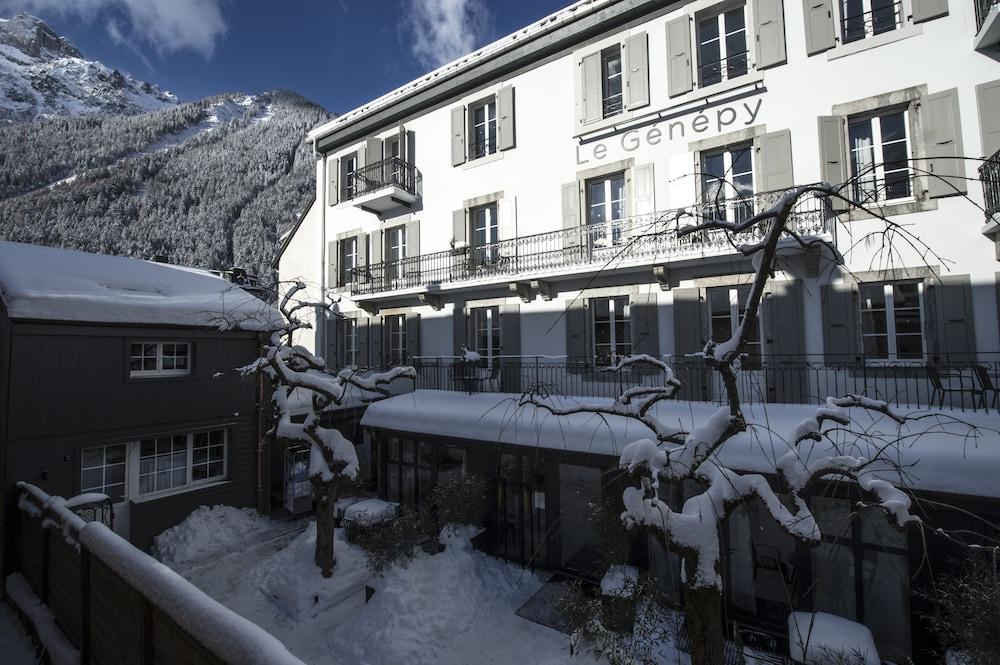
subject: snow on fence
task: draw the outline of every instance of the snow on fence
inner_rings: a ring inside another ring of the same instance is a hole
[[[7,580],[7,589],[22,611],[34,619],[52,617],[42,625],[36,624],[36,632],[55,662],[105,663],[124,662],[151,665],[172,663],[302,665],[274,636],[215,601],[167,567],[127,542],[100,522],[86,522],[66,507],[64,499],[50,496],[31,484],[19,482],[16,527],[16,570]]]

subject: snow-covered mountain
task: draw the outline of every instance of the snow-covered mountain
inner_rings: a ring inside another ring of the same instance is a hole
[[[54,116],[72,116],[95,113],[110,114],[132,114],[156,110],[176,105],[179,100],[173,95],[148,82],[139,81],[99,62],[85,59],[78,49],[67,39],[58,35],[41,19],[25,14],[20,14],[11,19],[0,19],[0,125]]]

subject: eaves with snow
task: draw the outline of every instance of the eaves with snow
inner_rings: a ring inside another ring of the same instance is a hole
[[[223,278],[203,270],[130,258],[97,254],[5,241],[0,241],[0,297],[10,319],[117,324],[163,325],[259,331],[276,329],[282,326],[282,316],[276,309]]]

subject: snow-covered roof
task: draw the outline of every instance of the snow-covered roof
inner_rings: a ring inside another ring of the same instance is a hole
[[[10,318],[15,319],[217,327],[221,329],[269,330],[282,326],[282,317],[277,310],[226,280],[203,270],[142,260],[4,241],[0,241],[0,296]]]
[[[496,393],[469,394],[447,391],[420,390],[370,404],[361,422],[364,426],[490,443],[501,443],[618,457],[626,444],[653,435],[645,426],[628,418],[581,413],[559,418],[532,406],[518,407],[519,395]],[[995,414],[942,411],[944,418],[929,417],[905,424],[900,435],[904,438],[898,448],[899,464],[908,466],[904,485],[914,489],[1000,499],[1000,418]],[[721,464],[745,472],[774,473],[779,459],[788,449],[783,439],[805,418],[815,415],[817,407],[789,404],[747,405],[743,412],[752,429],[729,440],[718,453]],[[720,407],[707,402],[663,401],[654,406],[657,419],[691,430],[694,422],[705,423]],[[851,415],[865,431],[896,433],[896,424],[879,414],[853,409]],[[803,443],[798,447],[803,455],[815,457],[832,453],[830,444]],[[845,453],[870,458],[875,456],[874,446],[863,441]],[[565,397],[562,405],[595,403],[607,404],[609,400]],[[970,433],[969,427],[952,421],[954,417],[980,429]],[[887,480],[896,471],[885,469]],[[900,407],[899,412],[905,414],[912,410]]]
[[[356,121],[363,116],[395,103],[426,88],[459,74],[484,60],[494,58],[526,41],[542,36],[579,17],[620,1],[621,0],[579,0],[570,5],[553,13],[485,46],[444,65],[365,104],[311,130],[306,139],[312,141],[340,128]]]

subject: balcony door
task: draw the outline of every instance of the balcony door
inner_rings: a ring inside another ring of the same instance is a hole
[[[737,332],[745,310],[751,287],[747,285],[714,287],[707,290],[711,339],[718,343],[731,339]],[[757,324],[750,332],[747,344],[740,359],[739,372],[737,376],[740,398],[760,404],[768,394],[765,383],[765,374],[762,370],[761,319],[758,318]],[[716,376],[713,392],[713,396],[716,400],[725,398],[724,387]]]
[[[702,183],[702,213],[708,217],[732,223],[749,219],[754,213],[753,149],[749,142],[703,153],[701,161]]]
[[[623,241],[622,222],[625,216],[625,175],[623,171],[613,174],[588,180],[586,184],[586,209],[588,232],[588,244],[591,251],[618,245]]]
[[[474,267],[478,270],[487,269],[497,265],[499,257],[499,239],[498,206],[495,202],[483,206],[475,207],[470,210],[470,217],[472,229],[472,258]]]

